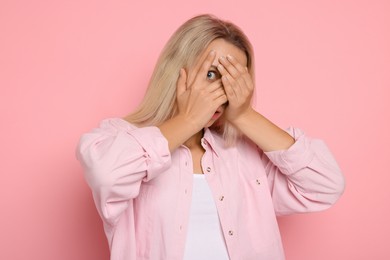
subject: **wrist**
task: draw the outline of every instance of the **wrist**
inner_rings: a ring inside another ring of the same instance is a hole
[[[199,131],[197,125],[189,118],[181,115],[177,115],[167,120],[160,125],[158,127],[163,135],[167,139],[170,151],[172,152],[192,136]]]
[[[240,125],[245,125],[246,121],[247,122],[253,118],[253,116],[256,112],[257,113],[252,107],[249,107],[249,108],[239,114],[240,115],[235,116],[230,120],[228,120],[232,125],[238,128],[239,128]]]
[[[173,118],[177,123],[177,124],[182,126],[185,127],[186,131],[187,131],[190,133],[196,133],[202,129],[203,127],[196,119],[187,115],[180,114],[180,113],[173,117]]]

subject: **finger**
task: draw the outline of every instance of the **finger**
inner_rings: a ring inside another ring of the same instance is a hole
[[[187,78],[185,69],[181,68],[180,70],[179,77],[177,81],[177,96],[179,96],[183,94],[186,90],[186,80]]]
[[[244,74],[248,72],[246,68],[241,64],[239,63],[237,59],[230,55],[227,55],[226,59],[229,61],[240,74]]]
[[[243,87],[244,87],[250,91],[253,91],[254,87],[253,81],[252,79],[252,75],[250,74],[247,66],[244,67],[243,65],[239,63],[237,59],[230,55],[227,55],[227,58],[235,67],[241,74],[242,77],[239,78],[244,80],[239,84]]]
[[[210,68],[215,58],[216,53],[215,52],[213,49],[207,56],[205,59],[197,72],[195,80],[203,80],[205,79]]]
[[[217,67],[218,70],[222,77],[228,75],[229,73],[222,64],[218,64]]]
[[[254,85],[252,80],[252,76],[247,72],[247,73],[243,75],[243,78],[245,82],[247,87],[249,90],[253,90],[254,89]]]
[[[218,107],[228,102],[228,98],[225,94],[220,96],[219,96],[215,101],[217,105],[217,107]]]
[[[209,85],[207,88],[207,89],[210,93],[216,90],[217,89],[222,87],[222,81],[223,80],[219,79]]]
[[[225,95],[226,95],[225,91],[223,87],[222,87],[218,89],[213,92],[212,93],[213,98],[214,100],[219,98],[220,96]]]
[[[230,61],[226,60],[228,59],[222,56],[219,59],[220,64],[222,64],[226,71],[234,78],[238,78],[241,74]]]
[[[222,77],[221,78],[223,86],[228,97],[229,98],[231,98],[236,95],[235,94],[233,89],[231,83],[233,80],[230,75],[229,73],[222,64],[218,64],[217,68],[219,71]],[[232,79],[230,80],[230,82],[228,78]]]
[[[241,74],[241,77],[238,77],[235,79],[240,87],[240,89],[246,89],[253,90],[253,84],[251,76],[249,73],[247,68],[240,65],[241,66],[240,70],[241,68],[244,72],[245,73]],[[219,64],[217,67],[218,70],[222,76],[226,76],[230,74],[222,64]],[[234,79],[230,76],[231,79],[230,84],[233,84]]]
[[[228,74],[224,76],[223,75],[222,80],[223,86],[227,96],[229,100],[230,100],[237,97],[237,88],[233,87],[232,82],[233,80],[229,74]]]

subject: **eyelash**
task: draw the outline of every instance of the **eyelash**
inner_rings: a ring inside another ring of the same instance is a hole
[[[207,78],[210,80],[214,80],[218,78],[219,77],[219,73],[216,71],[208,71],[207,74]],[[215,78],[209,78],[209,74],[212,73],[215,75]]]

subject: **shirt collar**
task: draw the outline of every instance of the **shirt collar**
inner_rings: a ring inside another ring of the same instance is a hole
[[[215,138],[217,138],[209,128],[205,128],[204,130],[204,134],[203,138],[211,148],[213,152],[218,156],[216,157],[220,157],[220,151],[221,147],[219,143],[217,142],[216,142]]]

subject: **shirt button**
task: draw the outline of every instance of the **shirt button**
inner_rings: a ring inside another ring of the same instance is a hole
[[[256,179],[256,183],[259,185],[262,183],[258,180],[260,179]]]
[[[179,229],[182,230],[182,225],[180,225]]]
[[[227,233],[231,236],[233,235],[233,231],[231,230]]]
[[[188,166],[188,162],[186,160],[185,162],[185,166]]]
[[[187,189],[184,190],[185,194],[187,194]]]
[[[224,196],[220,196],[219,200],[222,201],[224,200]]]
[[[206,169],[207,172],[210,172],[211,170],[210,166],[209,168],[208,166]]]

